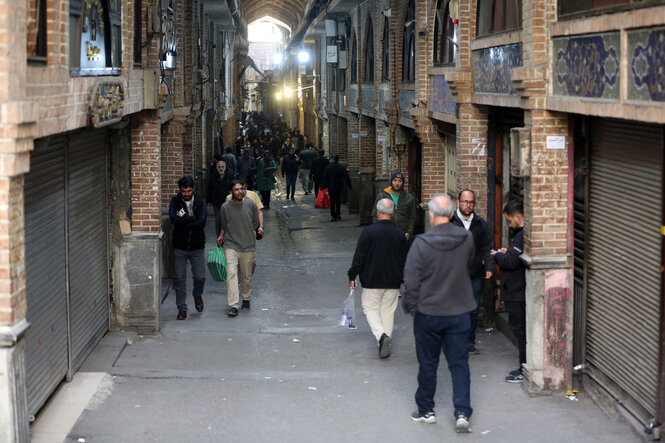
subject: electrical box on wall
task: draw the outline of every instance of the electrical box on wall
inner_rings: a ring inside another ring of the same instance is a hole
[[[339,51],[338,56],[338,68],[341,69],[347,69],[347,51]]]
[[[512,176],[519,177],[530,177],[531,173],[531,135],[530,128],[524,127],[520,128],[511,128],[510,135],[510,170]]]
[[[160,71],[157,69],[143,69],[144,77],[144,85],[143,89],[144,95],[144,108],[149,109],[156,109],[159,104],[159,96],[158,89],[160,82]]]

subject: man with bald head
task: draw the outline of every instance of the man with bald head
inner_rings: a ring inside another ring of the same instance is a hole
[[[445,354],[452,381],[453,400],[456,431],[460,433],[470,432],[469,419],[473,411],[470,404],[470,376],[468,360],[469,343],[468,336],[471,322],[469,314],[476,306],[468,270],[473,265],[474,251],[473,236],[469,231],[450,222],[456,204],[445,194],[437,194],[428,202],[429,216],[432,227],[428,232],[415,238],[407,257],[404,273],[404,283],[405,287],[403,305],[405,312],[414,316],[413,328],[419,365],[418,386],[415,398],[418,409],[411,416],[412,420],[422,423],[435,423],[434,402],[437,380],[437,373],[441,351]]]
[[[404,232],[391,221],[394,209],[394,203],[390,198],[379,199],[376,205],[377,215],[377,221],[367,227],[362,231],[356,247],[351,267],[348,272],[350,290],[356,290],[356,277],[359,276],[363,288],[362,297],[362,306],[369,325],[378,344],[380,358],[385,359],[390,355],[395,312],[398,302],[399,288],[403,280],[403,271],[408,241]]]

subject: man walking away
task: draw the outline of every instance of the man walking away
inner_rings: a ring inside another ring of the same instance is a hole
[[[248,189],[252,190],[254,187],[254,183],[256,172],[256,161],[254,157],[250,156],[250,148],[245,148],[242,156],[238,158],[237,167],[238,179],[246,181]]]
[[[274,174],[277,169],[277,166],[275,162],[271,157],[270,151],[265,150],[262,157],[257,164],[257,190],[260,192],[263,205],[266,209],[270,209],[271,190],[275,188],[275,184],[276,180]]]
[[[298,159],[295,154],[295,149],[292,145],[288,151],[287,155],[283,159],[281,169],[282,177],[286,177],[286,198],[288,199],[295,200],[295,187],[298,171]]]
[[[390,354],[395,311],[398,303],[399,289],[403,279],[403,271],[406,253],[407,241],[403,231],[395,225],[391,220],[394,204],[391,199],[380,199],[376,206],[378,221],[364,228],[359,238],[355,251],[351,267],[348,272],[350,290],[356,290],[356,277],[359,276],[363,288],[362,297],[362,306],[369,325],[379,345],[379,358],[387,358]]]
[[[395,210],[393,214],[393,222],[404,231],[407,237],[412,237],[414,232],[414,228],[416,216],[416,209],[415,200],[411,194],[404,190],[405,176],[399,171],[391,174],[391,185],[379,193],[376,201],[383,198],[391,198],[395,204]],[[374,210],[372,216],[376,220],[376,210]]]
[[[450,222],[468,230],[473,235],[474,245],[474,260],[469,271],[472,287],[477,306],[471,313],[471,325],[469,337],[469,353],[473,355],[479,354],[478,350],[475,346],[479,304],[483,286],[483,279],[491,279],[494,272],[494,260],[490,254],[492,247],[492,235],[484,219],[474,213],[475,203],[475,193],[469,189],[459,192],[457,204],[458,206]]]
[[[234,317],[238,316],[239,300],[239,279],[241,288],[243,309],[250,309],[250,299],[252,292],[252,277],[256,264],[256,234],[263,235],[263,227],[259,221],[258,209],[252,200],[244,197],[243,186],[238,180],[232,182],[232,199],[222,205],[221,212],[222,225],[217,242],[219,246],[223,245],[227,263],[227,299],[229,307],[228,316]]]
[[[208,202],[212,207],[215,217],[215,227],[217,233],[221,227],[219,211],[226,198],[230,191],[230,185],[231,181],[227,172],[226,163],[222,160],[217,161],[214,173],[210,175],[208,185]]]
[[[525,267],[520,257],[523,252],[524,237],[523,230],[524,226],[523,205],[522,200],[512,200],[505,205],[503,213],[509,227],[514,230],[514,236],[507,249],[503,248],[495,252],[491,253],[502,271],[500,280],[501,294],[508,315],[509,325],[518,345],[519,367],[511,372],[506,376],[505,381],[511,383],[519,383],[523,380],[522,365],[526,363],[526,326],[525,293],[526,284],[525,277]]]
[[[419,423],[435,423],[434,396],[436,391],[437,373],[441,351],[445,354],[452,381],[453,400],[456,431],[460,433],[471,432],[468,421],[473,411],[470,404],[470,375],[468,361],[468,336],[470,325],[470,313],[476,306],[467,270],[473,261],[473,238],[469,232],[448,222],[454,210],[454,204],[446,194],[436,194],[429,203],[429,217],[432,227],[428,232],[415,238],[407,257],[404,273],[405,287],[403,307],[406,312],[414,316],[413,328],[419,365],[418,384],[415,399],[418,409],[410,418]]]
[[[220,158],[225,162],[228,176],[232,180],[236,178],[237,170],[237,160],[233,153],[233,147],[226,147],[226,153]]]
[[[324,172],[323,185],[328,191],[330,201],[331,223],[341,219],[340,213],[341,209],[341,197],[345,184],[351,191],[352,185],[347,169],[339,164],[339,157],[336,153],[331,156],[331,162],[326,168]]]
[[[312,183],[310,181],[310,176],[312,165],[313,160],[317,157],[317,154],[307,146],[300,154],[300,160],[302,161],[302,165],[300,171],[300,181],[302,185],[305,195],[311,194],[312,187]]]
[[[178,181],[179,193],[172,197],[169,206],[169,212],[170,220],[173,225],[173,242],[174,256],[176,304],[178,311],[177,320],[183,320],[187,319],[186,288],[186,266],[189,259],[193,280],[193,294],[196,310],[201,313],[205,307],[202,298],[205,280],[205,264],[204,255],[205,237],[204,230],[207,216],[206,201],[194,194],[194,180],[190,177],[183,177]]]
[[[310,173],[313,179],[314,184],[315,196],[318,196],[319,191],[322,187],[323,176],[326,167],[329,163],[329,160],[325,156],[324,150],[318,150],[318,156],[312,162],[311,171]]]

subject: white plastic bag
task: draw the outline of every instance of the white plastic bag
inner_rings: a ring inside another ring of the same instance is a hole
[[[349,294],[343,303],[342,310],[342,315],[338,326],[347,326],[352,329],[356,329],[355,306],[355,290],[350,290]]]

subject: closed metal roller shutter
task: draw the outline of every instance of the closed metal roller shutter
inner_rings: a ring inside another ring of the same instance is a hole
[[[26,317],[31,325],[26,334],[26,378],[29,414],[34,415],[67,373],[68,366],[66,266],[65,221],[65,155],[66,141],[65,136],[48,140],[38,140],[32,153],[30,171],[25,177],[24,193],[25,221],[25,259],[27,312]]]
[[[662,127],[614,120],[591,120],[591,155],[589,190],[588,283],[586,329],[586,359],[591,375],[643,418],[656,415],[660,317],[661,216],[662,148]]]
[[[108,284],[106,196],[106,131],[82,131],[70,137],[68,157],[68,209],[69,231],[69,276],[72,354],[72,367],[74,371],[79,368],[89,353],[108,329],[109,309]]]

